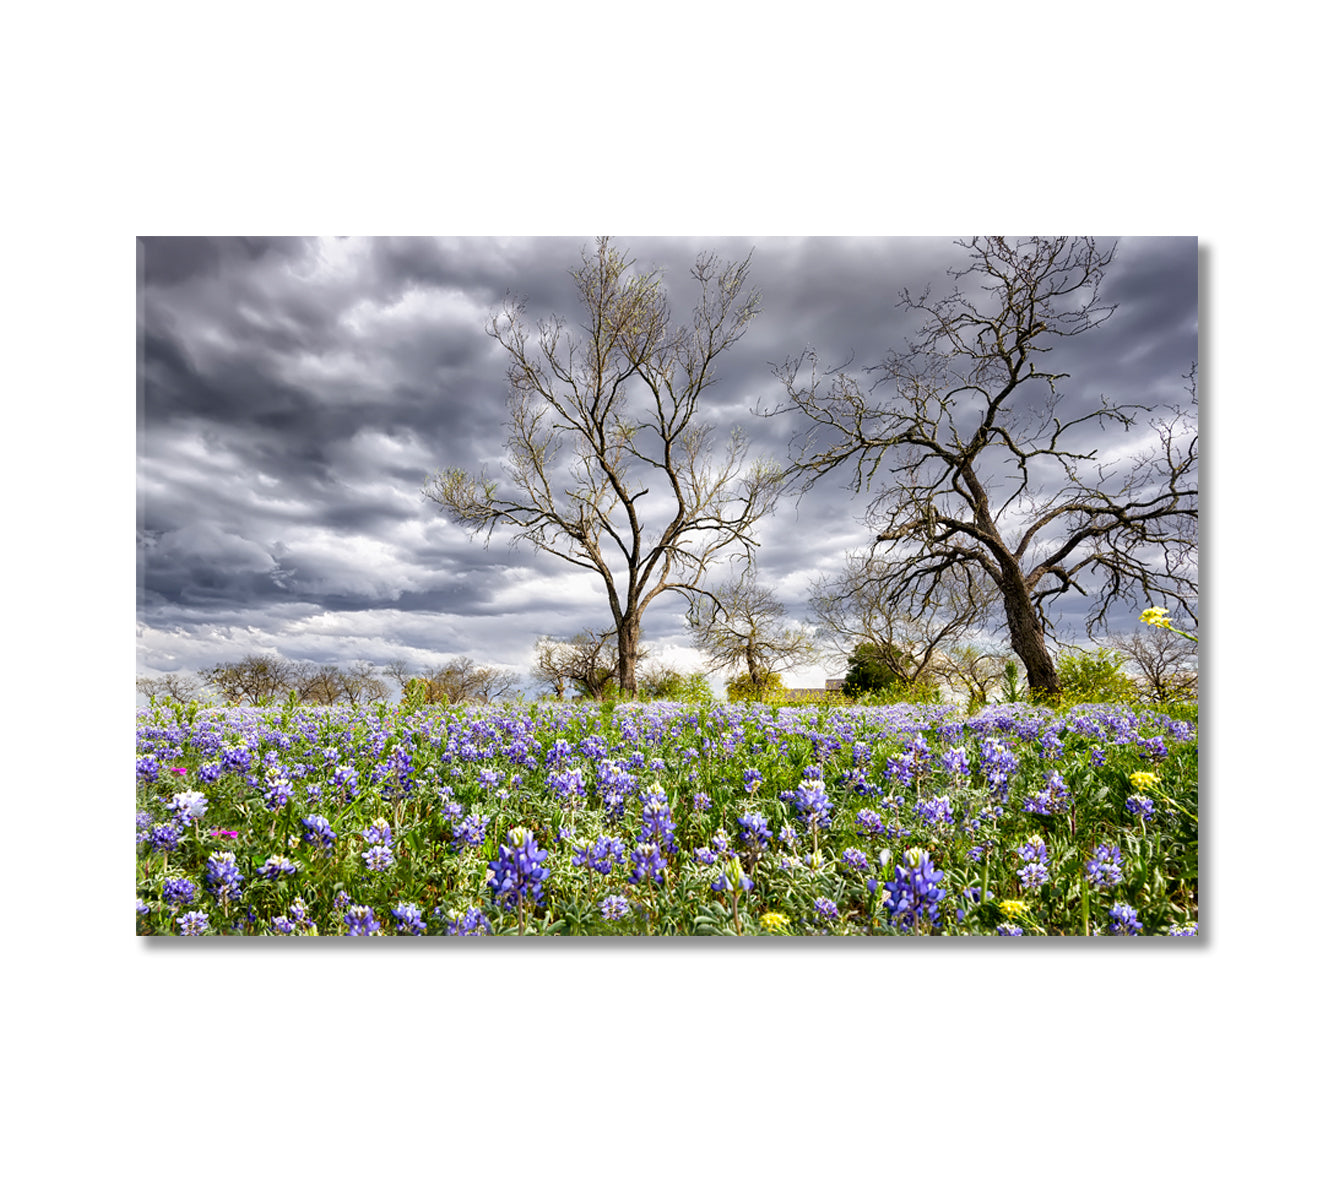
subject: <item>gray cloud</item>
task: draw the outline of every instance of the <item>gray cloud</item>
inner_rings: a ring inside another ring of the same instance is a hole
[[[558,312],[577,327],[571,269],[591,238],[143,238],[139,258],[139,604],[141,672],[203,667],[254,648],[327,661],[404,656],[436,661],[455,652],[523,670],[536,637],[607,623],[606,602],[592,578],[498,536],[488,545],[450,526],[419,493],[426,476],[448,464],[499,471],[506,400],[505,357],[484,326],[505,296],[525,297],[530,321]],[[946,291],[945,267],[965,261],[947,238],[694,238],[618,237],[643,269],[659,265],[678,319],[686,319],[695,299],[689,269],[701,251],[732,260],[752,253],[750,282],[762,292],[762,313],[722,362],[704,416],[722,431],[743,425],[755,454],[786,460],[795,425],[754,415],[781,395],[770,366],[813,347],[830,366],[850,358],[852,370],[872,365],[916,327],[897,304],[901,292]],[[1196,246],[1193,238],[1122,239],[1105,291],[1119,311],[1103,328],[1060,348],[1067,404],[1088,404],[1099,396],[1157,406],[1183,398],[1182,380],[1196,354]],[[800,616],[810,576],[839,567],[845,551],[867,543],[867,499],[832,478],[762,526],[758,570]],[[685,646],[679,602],[669,598],[650,608],[645,637],[665,648]]]

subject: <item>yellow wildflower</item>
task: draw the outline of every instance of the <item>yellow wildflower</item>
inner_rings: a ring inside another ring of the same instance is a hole
[[[760,916],[760,925],[768,933],[779,933],[786,932],[790,923],[788,918],[780,913],[767,912]]]
[[[1145,623],[1162,628],[1171,628],[1171,620],[1165,608],[1159,607],[1152,607],[1144,610],[1140,616],[1140,620]]]
[[[1160,782],[1155,772],[1139,771],[1130,773],[1129,779],[1131,784],[1137,791],[1156,786]]]
[[[1027,907],[1024,901],[1016,899],[1008,899],[1000,901],[998,906],[1006,917],[1012,919],[1016,918],[1025,912]]]

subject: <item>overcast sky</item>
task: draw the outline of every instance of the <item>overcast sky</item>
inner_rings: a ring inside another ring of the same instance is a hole
[[[502,474],[507,359],[484,325],[508,294],[527,300],[527,317],[580,319],[569,273],[590,238],[141,238],[139,244],[138,673],[199,669],[257,651],[331,664],[406,658],[429,667],[457,654],[526,673],[535,639],[610,624],[607,603],[594,576],[506,537],[472,541],[421,494],[426,477],[451,464]],[[700,251],[751,261],[749,283],[760,291],[762,312],[719,364],[718,381],[705,393],[707,418],[722,430],[741,424],[755,453],[785,461],[793,426],[752,415],[781,396],[771,365],[811,347],[829,364],[871,365],[919,324],[895,305],[901,291],[943,293],[964,252],[945,238],[617,238],[641,269],[660,267],[677,320],[687,319],[696,294],[689,270]],[[1118,247],[1103,293],[1118,310],[1103,327],[1060,346],[1064,403],[1072,413],[1103,397],[1155,406],[1184,400],[1183,378],[1197,356],[1197,251],[1195,238],[1098,238]],[[799,503],[787,498],[759,530],[758,574],[800,618],[810,582],[868,543],[867,497],[846,490],[847,476],[826,482]],[[651,604],[643,631],[646,645],[671,662],[693,669],[682,601],[668,593]],[[790,686],[817,684],[843,667],[835,659],[784,675]],[[1108,430],[1095,445],[1102,454],[1123,453],[1132,443]],[[1071,637],[1081,634],[1082,602],[1069,609]]]

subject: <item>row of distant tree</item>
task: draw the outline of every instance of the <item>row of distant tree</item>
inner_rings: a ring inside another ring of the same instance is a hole
[[[138,690],[150,698],[179,701],[212,700],[228,704],[264,705],[293,698],[308,704],[366,704],[389,699],[396,682],[401,702],[418,704],[484,704],[519,698],[523,690],[521,673],[456,656],[431,669],[397,658],[382,668],[365,661],[348,667],[290,661],[275,655],[251,655],[199,671],[139,678]],[[940,629],[917,621],[895,621],[867,610],[869,590],[838,596],[828,585],[820,592],[827,620],[835,618],[850,644],[842,686],[844,697],[960,698],[973,706],[1023,697],[1016,660],[1001,651],[939,637]],[[781,669],[826,658],[836,631],[827,624],[817,636],[785,619],[783,606],[770,591],[752,586],[731,588],[713,620],[693,626],[693,640],[710,669],[726,671],[729,700],[777,700],[784,694]],[[1140,700],[1159,704],[1192,699],[1197,695],[1197,669],[1194,644],[1165,629],[1150,627],[1109,638],[1094,652],[1070,648],[1056,659],[1066,700]],[[585,630],[568,639],[541,637],[535,645],[529,678],[543,696],[556,700],[602,700],[620,696],[615,630]],[[639,671],[638,698],[701,702],[713,697],[705,671],[688,672],[651,658]]]
[[[187,703],[194,700],[258,706],[294,699],[303,704],[368,704],[389,699],[395,694],[389,682],[397,683],[399,700],[415,704],[486,704],[519,698],[523,693],[523,677],[515,670],[481,664],[466,656],[455,656],[436,668],[427,668],[398,658],[381,668],[367,662],[344,666],[291,661],[275,655],[252,654],[196,672],[184,671],[137,679],[137,690],[148,698]],[[618,694],[613,634],[585,631],[566,641],[544,637],[537,642],[531,679],[550,698],[602,700]],[[643,699],[709,700],[713,693],[704,672],[687,673],[662,662],[650,661],[642,671],[639,693]]]

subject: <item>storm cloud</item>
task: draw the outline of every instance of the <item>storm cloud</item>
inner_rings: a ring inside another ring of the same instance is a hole
[[[331,663],[404,658],[431,665],[457,653],[525,673],[535,639],[608,624],[607,602],[595,577],[505,538],[472,540],[421,495],[424,481],[446,465],[503,474],[506,356],[485,325],[507,297],[524,300],[529,321],[560,315],[575,329],[580,317],[570,272],[594,238],[144,238],[139,240],[138,624],[139,674],[199,668],[255,651]],[[617,237],[641,268],[659,267],[677,320],[687,319],[696,295],[690,271],[698,253],[751,261],[749,283],[762,293],[762,312],[720,363],[703,415],[721,431],[743,426],[755,455],[787,461],[796,425],[755,415],[782,397],[772,367],[811,348],[828,365],[872,366],[919,324],[898,302],[902,293],[942,295],[966,257],[950,238],[706,238]],[[1071,409],[1105,397],[1154,409],[1183,400],[1183,378],[1198,355],[1197,250],[1195,238],[1124,238],[1107,276],[1103,297],[1118,309],[1103,326],[1055,350]],[[758,574],[800,618],[810,581],[868,543],[867,497],[832,477],[800,499],[787,498],[759,530]],[[666,595],[649,608],[645,641],[669,660],[693,667],[680,601]],[[786,676],[793,685],[813,682],[841,666],[834,661]],[[1134,447],[1103,430],[1093,448],[1111,454]]]

